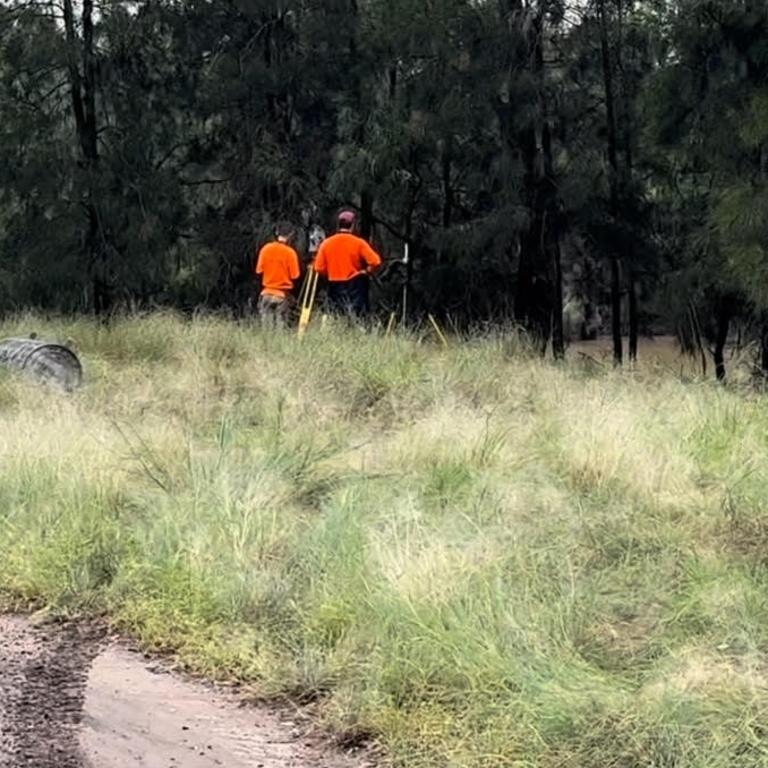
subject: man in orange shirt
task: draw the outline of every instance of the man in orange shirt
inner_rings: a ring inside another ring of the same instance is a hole
[[[319,249],[314,265],[315,270],[329,280],[328,295],[331,308],[339,312],[362,316],[366,315],[370,311],[369,298],[369,276],[381,267],[382,259],[365,240],[353,234],[357,216],[351,211],[343,211],[338,218],[338,232],[323,242]]]
[[[284,327],[290,305],[291,295],[295,288],[295,283],[299,278],[301,273],[298,253],[291,245],[294,235],[294,228],[289,224],[282,223],[277,228],[277,240],[264,246],[259,253],[255,271],[257,276],[261,277],[261,293],[258,306],[259,314],[262,322],[266,327],[279,328]]]

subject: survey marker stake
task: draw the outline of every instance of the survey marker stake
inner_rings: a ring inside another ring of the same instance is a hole
[[[405,241],[404,248],[404,253],[402,263],[406,267],[405,274],[405,281],[403,287],[402,312],[402,324],[405,329],[407,322],[408,296],[408,268],[410,256],[410,244]]]

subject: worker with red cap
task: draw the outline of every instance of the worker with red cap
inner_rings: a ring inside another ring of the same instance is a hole
[[[355,234],[356,215],[353,211],[345,210],[338,215],[338,232],[324,241],[320,247],[314,263],[314,270],[328,279],[328,297],[332,310],[361,317],[370,312],[369,296],[369,276],[381,267],[382,260],[378,253],[362,238]]]

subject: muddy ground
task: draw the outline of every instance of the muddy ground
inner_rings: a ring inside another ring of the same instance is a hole
[[[84,624],[36,627],[21,618],[0,616],[0,768],[189,768],[366,768],[372,764],[369,759],[336,753],[308,740],[296,722],[270,709],[247,707],[233,694],[172,675],[164,666],[148,662],[143,656],[109,640],[102,629]]]

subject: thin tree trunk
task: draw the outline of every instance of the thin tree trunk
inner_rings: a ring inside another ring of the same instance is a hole
[[[636,363],[638,358],[639,336],[639,317],[638,306],[637,285],[634,271],[630,265],[628,280],[629,310],[629,358],[631,363]]]
[[[93,308],[97,314],[105,314],[111,307],[111,295],[107,278],[106,251],[97,200],[96,177],[99,159],[96,102],[96,87],[97,73],[94,46],[93,0],[82,0],[82,49],[78,57],[78,49],[80,45],[72,0],[63,0],[63,12],[67,52],[67,64],[70,83],[70,93],[77,137],[86,174],[86,189],[84,205],[87,217],[87,226],[85,236],[85,250],[88,256],[92,284]],[[82,62],[82,75],[80,71],[79,58]]]
[[[619,259],[614,253],[611,258],[611,300],[612,322],[613,360],[616,367],[622,366],[623,362],[623,351],[622,320],[621,271]]]
[[[88,148],[85,138],[86,134],[85,125],[85,112],[83,104],[81,78],[78,61],[77,50],[77,37],[72,0],[63,0],[63,10],[65,30],[67,45],[67,65],[70,87],[70,94],[75,122],[77,136],[83,157],[88,157]]]
[[[689,311],[694,343],[700,354],[702,369],[702,376],[706,379],[708,371],[707,357],[702,335],[701,326],[695,306],[692,301],[689,304]]]
[[[553,320],[552,333],[553,355],[556,360],[563,360],[565,356],[565,341],[563,319],[563,284],[562,259],[559,229],[554,235],[553,260],[553,303],[552,314]]]
[[[619,194],[618,185],[619,179],[616,118],[614,88],[605,4],[605,0],[598,0],[598,11],[600,23],[601,50],[606,106],[608,145],[610,200],[611,215],[615,225],[619,215]],[[623,363],[621,272],[619,258],[614,251],[610,256],[611,270],[611,294],[613,350],[614,364],[620,367]]]
[[[551,274],[552,278],[551,295],[549,300],[551,317],[550,330],[552,339],[553,355],[557,361],[565,358],[565,343],[563,321],[563,282],[561,240],[562,216],[555,176],[552,145],[552,132],[546,112],[546,106],[542,97],[544,119],[542,133],[542,146],[544,166],[544,178],[542,182],[542,190],[544,197],[545,215],[542,234],[544,251],[548,247],[551,251]]]
[[[360,230],[360,236],[369,241],[373,232],[373,211],[374,201],[370,190],[364,189],[361,194],[361,207]]]
[[[516,322],[525,329],[530,330],[529,325],[533,279],[533,261],[534,243],[537,239],[535,222],[532,221],[529,231],[522,236],[520,244],[518,266],[516,280],[514,308],[514,314]]]
[[[516,321],[534,335],[539,337],[544,333],[550,334],[542,321],[541,292],[537,285],[539,272],[549,270],[544,251],[544,219],[546,214],[545,201],[542,194],[542,176],[539,159],[539,149],[537,129],[544,116],[542,100],[544,69],[543,32],[543,10],[540,6],[532,17],[528,18],[526,13],[517,12],[526,36],[528,61],[539,88],[538,114],[532,117],[529,124],[518,135],[517,143],[525,170],[523,180],[523,200],[530,213],[530,223],[527,231],[522,238],[518,269],[514,311]],[[547,313],[548,319],[551,308]]]
[[[716,313],[716,333],[714,353],[717,380],[721,382],[725,381],[727,377],[727,373],[725,361],[725,346],[726,346],[732,318],[731,301],[725,298],[718,301]]]
[[[617,30],[616,61],[619,73],[620,83],[620,118],[624,160],[625,183],[628,189],[632,190],[633,180],[633,161],[632,130],[634,122],[631,112],[626,73],[624,66],[622,54],[624,42],[624,5],[623,0],[616,0],[617,24]],[[635,251],[632,240],[628,247],[627,259],[629,264],[628,271],[628,279],[629,347],[629,359],[632,364],[637,363],[639,346],[639,311],[637,289],[637,277],[635,267]]]
[[[624,31],[624,5],[622,0],[616,0],[617,18],[617,29],[618,39],[616,47],[616,61],[619,72],[621,91],[621,119],[624,157],[627,177],[627,181],[631,183],[633,164],[632,129],[634,125],[633,115],[629,99],[626,72],[623,61]]]
[[[394,101],[397,95],[398,83],[398,72],[397,65],[392,65],[388,71],[388,77],[389,97],[391,101]]]
[[[107,272],[107,250],[103,238],[96,188],[97,167],[99,162],[97,117],[96,104],[97,72],[94,45],[93,0],[82,0],[82,20],[83,38],[82,45],[84,126],[83,144],[88,177],[88,225],[86,245],[93,277],[94,309],[97,315],[103,315],[109,312],[112,304],[111,293]]]
[[[442,169],[443,202],[442,223],[443,229],[447,230],[451,227],[453,218],[454,196],[451,177],[453,160],[452,155],[452,141],[450,138],[446,140],[441,160]]]
[[[761,333],[761,373],[764,379],[768,379],[768,317],[765,313],[762,318]]]
[[[82,9],[83,39],[83,93],[85,121],[84,125],[85,135],[86,158],[94,165],[98,162],[98,142],[96,104],[96,66],[94,50],[93,0],[83,0]]]
[[[441,164],[441,181],[443,196],[442,212],[441,221],[444,233],[451,228],[453,222],[454,204],[454,192],[452,184],[452,169],[453,165],[452,146],[452,138],[450,137],[444,140],[443,147],[440,160]],[[438,251],[438,263],[444,263],[444,244],[448,237],[444,234],[443,241]]]

